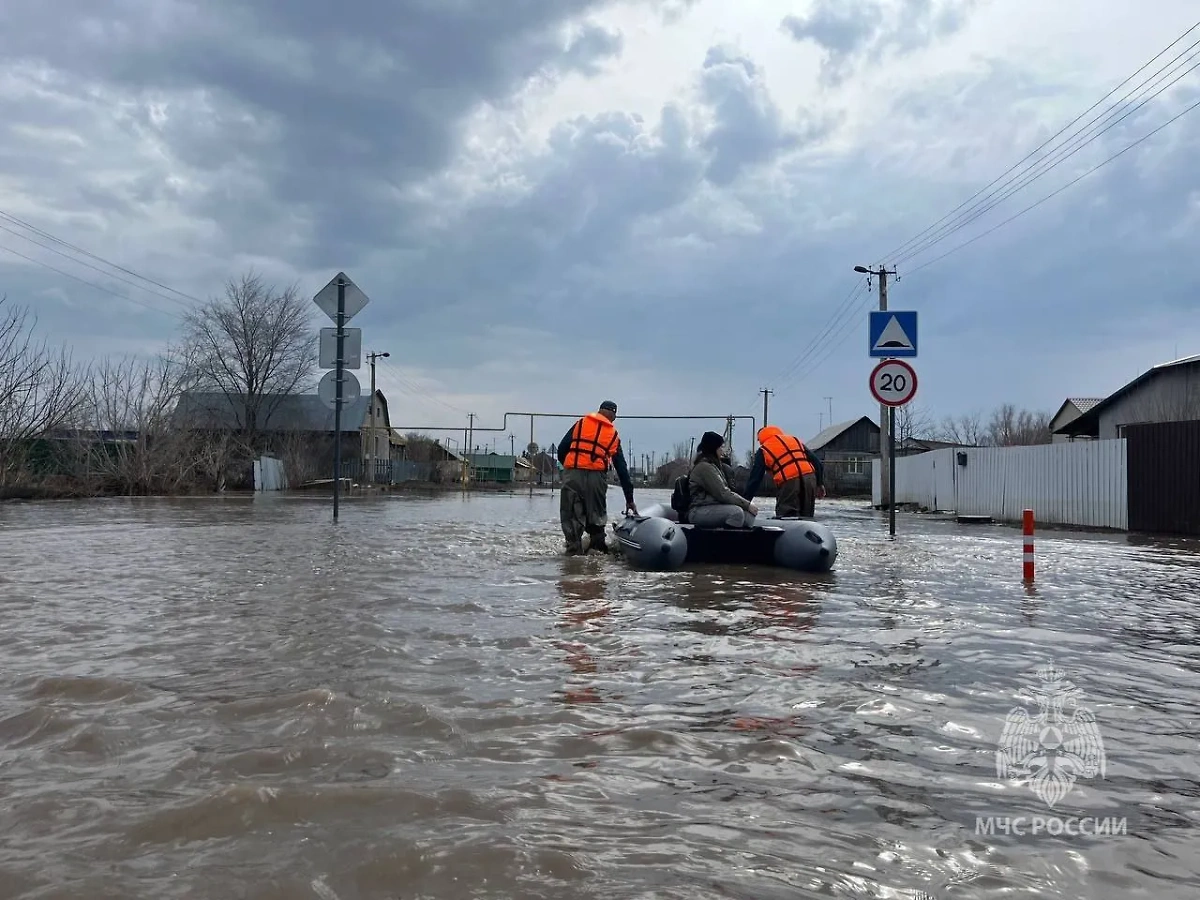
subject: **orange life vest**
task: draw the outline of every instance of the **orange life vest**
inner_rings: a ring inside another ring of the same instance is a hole
[[[758,437],[761,445],[766,466],[771,473],[776,486],[781,486],[784,482],[815,473],[815,468],[807,458],[805,445],[799,439],[785,434],[776,426],[767,426],[760,430]]]
[[[612,422],[598,413],[590,413],[577,421],[573,428],[567,454],[562,461],[564,468],[598,471],[606,471],[619,443],[617,431]]]

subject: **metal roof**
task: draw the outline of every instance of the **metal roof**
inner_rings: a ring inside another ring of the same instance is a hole
[[[1103,401],[1104,397],[1068,397],[1067,401],[1076,407],[1082,413],[1086,412]]]
[[[805,442],[807,447],[814,451],[820,449],[861,421],[865,419],[874,426],[876,424],[867,416],[861,416],[854,419],[845,421],[826,428],[809,441]]]
[[[265,420],[257,425],[260,431],[294,431],[330,433],[334,431],[335,411],[325,405],[318,395],[314,394],[264,395],[262,409],[267,412]],[[245,407],[243,398],[218,392],[185,392],[180,397],[173,414],[173,419],[177,426],[204,429],[237,429],[245,422]],[[360,431],[367,422],[369,407],[369,394],[361,394],[354,402],[342,404],[341,433],[354,433]],[[376,422],[379,427],[388,427],[387,401],[378,390],[384,410],[383,421]]]
[[[1100,413],[1118,400],[1167,369],[1189,366],[1200,364],[1200,355],[1193,355],[1155,365],[1113,393],[1093,404],[1081,412],[1083,414],[1071,422],[1055,430],[1055,434],[1098,436],[1099,418]]]

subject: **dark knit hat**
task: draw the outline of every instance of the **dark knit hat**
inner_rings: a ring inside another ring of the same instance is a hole
[[[607,410],[616,413],[617,411],[617,404],[611,400],[605,400],[600,404],[599,409],[602,410]]]
[[[717,433],[710,431],[706,431],[702,436],[697,447],[697,452],[714,454],[724,443],[724,437]]]

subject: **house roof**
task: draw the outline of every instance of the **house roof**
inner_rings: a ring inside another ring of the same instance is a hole
[[[908,438],[903,442],[905,447],[913,449],[918,448],[923,448],[930,451],[942,449],[975,447],[975,445],[960,442],[939,440],[927,438]]]
[[[315,394],[264,395],[263,409],[268,411],[265,421],[259,424],[260,430],[334,433],[335,411],[325,405],[319,396]],[[219,392],[185,392],[180,397],[173,414],[173,422],[184,427],[207,429],[237,429],[245,418],[244,399]],[[341,419],[341,433],[356,433],[366,425],[370,406],[367,394],[362,394],[355,401],[343,404]],[[378,427],[390,427],[387,403],[380,390],[375,392],[382,402],[384,412],[383,421],[377,422]]]
[[[825,446],[857,424],[865,419],[870,425],[878,430],[876,423],[867,416],[863,416],[836,424],[824,429],[809,441],[805,442],[809,449],[815,451]]]
[[[1066,400],[1076,407],[1081,413],[1085,413],[1098,404],[1103,402],[1104,398],[1100,397],[1071,397]]]
[[[1053,433],[1076,436],[1090,435],[1094,437],[1099,435],[1099,418],[1102,413],[1118,400],[1169,369],[1190,367],[1200,364],[1200,355],[1193,355],[1155,365],[1113,393],[1093,404],[1074,420],[1056,429]]]
[[[1063,414],[1069,406],[1073,406],[1080,414],[1086,413],[1095,406],[1102,402],[1104,398],[1098,397],[1069,397],[1063,401],[1058,409],[1050,419],[1051,424],[1057,421]]]

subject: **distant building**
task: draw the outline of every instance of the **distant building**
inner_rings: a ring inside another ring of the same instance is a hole
[[[281,455],[304,456],[313,473],[332,473],[335,444],[335,411],[327,406],[317,394],[264,395],[256,430],[261,444],[258,451]],[[341,451],[344,474],[349,477],[360,476],[365,470],[365,462],[371,455],[371,440],[374,436],[377,481],[388,481],[390,462],[404,459],[406,439],[391,428],[387,402],[381,390],[372,398],[364,394],[352,402],[343,404],[340,426]],[[172,414],[172,425],[180,430],[203,434],[235,434],[244,431],[248,415],[244,396],[213,392],[183,392]],[[375,414],[374,431],[370,415],[373,405]]]
[[[515,472],[517,456],[498,454],[494,452],[483,453],[465,454],[470,466],[470,476],[473,481],[485,483],[513,483],[516,479]]]
[[[1070,424],[1102,402],[1104,398],[1094,397],[1073,397],[1065,400],[1049,423],[1052,443],[1060,443],[1080,439],[1086,440],[1091,438],[1087,435],[1072,436],[1056,432]]]
[[[1200,355],[1194,355],[1154,366],[1065,424],[1052,428],[1052,433],[1070,438],[1087,437],[1104,440],[1125,437],[1125,427],[1134,424],[1200,420]]]
[[[879,456],[880,440],[880,428],[869,416],[864,416],[835,424],[823,430],[805,443],[809,450],[824,463],[826,471],[826,487],[832,493],[869,493],[871,489],[871,461]]]

